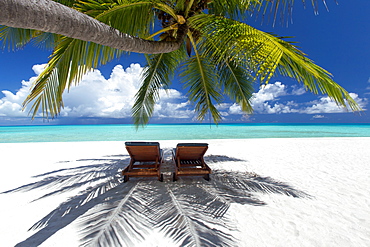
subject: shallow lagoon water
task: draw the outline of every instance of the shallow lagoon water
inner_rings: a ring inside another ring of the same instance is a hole
[[[149,125],[144,128],[137,129],[132,125],[70,125],[22,126],[0,127],[0,143],[44,142],[68,142],[91,141],[124,141],[143,140],[147,141],[172,140],[217,139],[237,139],[260,138],[299,138],[322,137],[370,137],[370,124],[222,124],[218,125],[196,124],[159,124],[155,125]]]

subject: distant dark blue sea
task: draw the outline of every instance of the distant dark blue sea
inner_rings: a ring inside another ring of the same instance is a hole
[[[71,142],[94,141],[125,141],[142,140],[148,141],[171,140],[214,139],[237,139],[260,138],[300,138],[323,137],[370,137],[370,124],[222,124],[218,125],[196,124],[159,124],[157,125],[149,125],[144,128],[137,129],[132,125],[79,125],[39,126],[22,126],[0,127],[0,143],[48,142]]]

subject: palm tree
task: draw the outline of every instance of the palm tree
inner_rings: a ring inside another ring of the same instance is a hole
[[[222,119],[216,105],[222,102],[222,95],[226,94],[247,113],[252,113],[251,99],[254,82],[267,83],[274,74],[278,73],[295,79],[311,92],[326,94],[340,106],[356,111],[361,109],[344,88],[333,81],[330,73],[315,64],[291,43],[278,36],[258,30],[246,23],[252,12],[264,14],[268,11],[272,11],[275,20],[278,12],[290,16],[294,0],[112,0],[37,0],[1,0],[0,7],[3,11],[0,15],[0,38],[6,46],[18,48],[32,40],[54,49],[46,68],[39,76],[30,94],[23,104],[33,103],[31,110],[34,118],[41,106],[44,116],[53,117],[59,114],[63,106],[62,95],[65,89],[79,82],[85,73],[130,51],[145,53],[148,63],[143,72],[141,89],[137,92],[132,111],[134,122],[137,126],[147,124],[153,113],[154,107],[159,98],[159,90],[169,88],[172,79],[179,67],[182,81],[188,89],[190,101],[194,102],[199,121],[204,119],[208,113],[216,123]],[[316,11],[317,0],[311,1]],[[24,7],[23,12],[18,11]]]

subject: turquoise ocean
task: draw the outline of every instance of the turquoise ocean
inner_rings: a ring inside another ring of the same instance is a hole
[[[133,125],[65,125],[53,126],[49,125],[45,126],[22,126],[0,127],[0,143],[52,142],[71,142],[94,141],[157,141],[164,140],[225,139],[271,138],[300,138],[323,137],[370,137],[370,124],[219,124],[218,126],[206,124],[153,124],[137,130]]]

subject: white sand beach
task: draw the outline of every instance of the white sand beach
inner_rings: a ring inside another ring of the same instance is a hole
[[[125,184],[119,172],[128,164],[129,157],[122,142],[0,143],[1,164],[0,183],[0,247],[17,246],[31,247],[36,246],[230,246],[295,246],[370,247],[370,138],[292,138],[288,139],[257,139],[178,141],[159,141],[165,152],[165,160],[162,171],[166,180],[162,183],[153,178],[132,178]],[[206,161],[213,171],[210,182],[198,177],[182,177],[176,182],[170,181],[172,169],[171,150],[178,142],[206,142],[210,144],[206,156]]]

